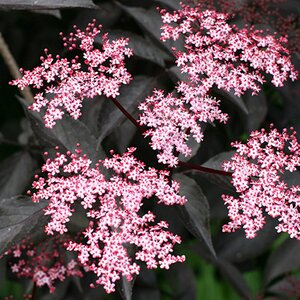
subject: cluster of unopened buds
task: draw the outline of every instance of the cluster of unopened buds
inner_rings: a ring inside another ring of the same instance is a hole
[[[156,221],[153,212],[142,210],[143,201],[152,197],[166,205],[184,205],[187,199],[179,194],[179,183],[170,179],[170,172],[147,167],[134,156],[135,148],[129,148],[122,156],[111,152],[111,156],[93,165],[90,159],[78,148],[73,152],[60,153],[56,148],[56,156],[52,158],[45,152],[46,161],[42,168],[43,176],[36,176],[33,186],[34,191],[29,193],[35,203],[43,199],[49,201],[44,213],[51,217],[45,229],[46,235],[64,235],[69,231],[68,225],[77,209],[82,206],[88,225],[82,230],[80,241],[70,238],[61,245],[64,250],[75,252],[78,256],[78,263],[72,261],[64,266],[61,260],[51,267],[42,265],[45,259],[57,258],[58,251],[48,253],[46,248],[35,258],[39,251],[32,246],[19,245],[9,251],[14,257],[19,259],[25,250],[29,260],[21,259],[10,268],[20,276],[29,277],[39,286],[46,284],[54,292],[53,281],[73,275],[82,276],[77,264],[96,274],[96,284],[104,286],[107,293],[114,292],[116,281],[124,276],[130,281],[141,271],[138,261],[145,262],[147,267],[152,269],[159,267],[168,269],[171,264],[184,261],[184,256],[173,254],[173,247],[181,242],[180,237],[168,231],[168,224],[164,221]],[[229,15],[211,10],[203,10],[200,5],[192,7],[183,4],[181,9],[172,13],[161,10],[164,25],[162,29],[162,40],[184,38],[185,51],[174,50],[177,65],[188,77],[187,81],[178,82],[175,94],[168,94],[161,90],[157,90],[139,105],[141,113],[137,122],[138,126],[146,126],[142,133],[151,139],[150,146],[158,152],[158,162],[174,167],[179,164],[178,155],[191,156],[191,149],[186,142],[192,137],[199,143],[203,140],[203,123],[226,122],[229,116],[219,108],[220,101],[208,95],[213,87],[232,92],[239,96],[248,90],[255,94],[259,92],[267,74],[271,76],[273,85],[281,87],[287,79],[296,80],[297,73],[292,64],[289,51],[284,46],[285,38],[278,38],[249,27],[241,29],[229,23]],[[230,222],[223,227],[223,231],[233,231],[241,227],[245,228],[247,238],[253,238],[265,222],[263,208],[271,216],[279,219],[278,232],[287,232],[293,237],[300,238],[300,218],[298,210],[300,186],[289,186],[282,177],[285,171],[294,172],[300,164],[300,148],[294,133],[280,132],[272,127],[270,133],[263,131],[253,132],[247,144],[234,143],[236,153],[229,162],[224,163],[224,169],[233,171],[232,182],[241,197],[224,195],[223,199],[228,207]],[[83,31],[77,29],[67,37],[63,37],[64,46],[70,51],[78,49],[82,52],[83,64],[77,56],[70,60],[46,53],[41,59],[41,65],[32,70],[23,72],[23,78],[11,82],[21,89],[30,86],[39,91],[35,96],[35,102],[28,108],[38,112],[45,108],[44,120],[46,127],[51,128],[67,113],[75,119],[80,118],[82,102],[85,98],[93,98],[98,95],[114,98],[118,97],[120,85],[130,84],[131,76],[125,66],[125,58],[132,55],[132,50],[127,47],[128,40],[124,38],[110,41],[108,35],[104,33],[101,49],[95,48],[94,40],[102,28],[93,22]]]

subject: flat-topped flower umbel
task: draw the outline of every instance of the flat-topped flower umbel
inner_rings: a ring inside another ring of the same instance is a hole
[[[125,58],[132,55],[132,50],[126,47],[129,39],[122,38],[110,41],[107,34],[102,35],[102,45],[101,49],[95,48],[94,44],[96,36],[100,34],[100,30],[101,26],[95,26],[95,20],[88,25],[84,32],[74,26],[75,33],[70,33],[70,37],[63,37],[64,45],[69,51],[78,50],[81,55],[82,63],[79,56],[75,55],[71,60],[57,56],[55,58],[45,50],[45,56],[41,56],[41,65],[35,68],[31,71],[21,71],[23,75],[22,79],[13,80],[10,84],[15,85],[22,89],[29,86],[39,91],[34,97],[34,103],[28,108],[39,112],[44,106],[46,110],[44,117],[45,126],[51,128],[56,124],[56,121],[62,118],[65,112],[69,113],[74,119],[80,118],[81,113],[82,101],[86,98],[93,98],[98,95],[102,95],[114,98],[119,95],[119,89],[121,85],[128,84],[132,78],[125,66]]]
[[[238,96],[250,89],[256,95],[261,89],[261,84],[265,82],[264,74],[268,74],[272,76],[272,83],[279,88],[288,78],[295,80],[298,74],[292,63],[289,51],[285,46],[287,41],[285,37],[277,38],[270,34],[266,34],[261,30],[256,30],[246,27],[241,29],[234,25],[230,25],[228,22],[231,17],[227,14],[221,13],[211,10],[204,10],[199,3],[195,8],[182,4],[182,9],[171,13],[161,10],[163,22],[166,24],[162,27],[162,41],[170,39],[177,40],[184,35],[185,51],[178,51],[174,49],[177,60],[176,61],[177,65],[183,73],[187,73],[191,81],[198,84],[201,92],[205,94],[215,85],[218,89],[231,90]]]
[[[238,142],[233,143],[232,146],[237,149],[230,161],[225,162],[223,166],[226,171],[233,170],[232,183],[240,197],[235,197],[228,195],[223,195],[223,199],[228,207],[230,222],[223,226],[223,231],[230,232],[234,231],[241,227],[245,229],[246,236],[253,239],[258,231],[264,226],[265,220],[264,211],[273,218],[277,218],[279,222],[276,228],[278,232],[286,232],[292,237],[300,239],[300,185],[289,184],[285,178],[286,173],[295,172],[300,165],[300,146],[296,138],[296,134],[291,127],[292,134],[285,129],[281,132],[271,126],[270,133],[264,130],[252,132],[246,144]]]
[[[168,268],[172,263],[184,261],[185,257],[172,254],[174,245],[181,242],[180,237],[166,230],[169,226],[165,221],[155,222],[155,215],[150,211],[142,212],[143,200],[153,197],[157,198],[159,203],[167,205],[184,204],[187,200],[178,194],[180,184],[169,179],[169,172],[147,167],[133,156],[134,148],[130,148],[123,156],[113,154],[111,158],[106,158],[93,167],[90,160],[77,149],[76,153],[58,154],[55,159],[48,158],[42,169],[47,177],[36,177],[33,187],[37,190],[32,195],[32,201],[43,199],[50,201],[44,213],[52,217],[46,228],[46,233],[51,235],[56,232],[62,234],[68,231],[67,226],[78,201],[86,211],[86,216],[90,222],[87,228],[83,230],[83,242],[71,241],[66,245],[67,250],[78,252],[78,261],[97,275],[96,283],[104,286],[105,290],[109,293],[115,291],[115,282],[124,276],[131,281],[140,268],[136,260],[145,262],[148,268]],[[133,246],[137,249],[131,258],[127,248]],[[104,175],[100,168],[109,169],[110,176]]]

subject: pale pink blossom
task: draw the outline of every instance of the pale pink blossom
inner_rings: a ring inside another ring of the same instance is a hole
[[[288,45],[289,50],[299,56],[300,44],[299,35],[300,37],[299,18],[299,14],[289,9],[286,11],[283,9],[288,2],[287,0],[253,0],[249,1],[231,0],[199,0],[203,9],[216,10],[216,11],[233,15],[237,22],[245,24],[251,24],[260,26],[263,24],[267,26],[270,30],[274,30],[281,35],[288,37]]]
[[[181,242],[180,237],[167,231],[168,225],[165,221],[156,222],[154,214],[149,211],[142,211],[143,200],[155,197],[161,203],[168,205],[178,204],[183,205],[186,201],[185,197],[179,195],[179,183],[169,179],[169,172],[147,167],[133,156],[134,148],[130,148],[126,153],[121,156],[112,152],[112,157],[104,160],[93,166],[90,160],[77,149],[75,153],[62,154],[58,153],[54,159],[47,159],[42,169],[46,176],[41,178],[37,176],[33,186],[36,191],[32,196],[34,202],[47,198],[49,202],[44,214],[52,216],[46,227],[46,233],[51,235],[56,232],[63,234],[68,231],[67,224],[69,223],[76,206],[81,203],[90,222],[88,227],[83,231],[83,241],[72,240],[67,245],[68,250],[78,252],[78,260],[86,269],[95,273],[97,277],[96,283],[104,286],[105,290],[109,293],[115,291],[115,282],[125,275],[130,282],[139,271],[137,260],[145,262],[148,268],[168,268],[172,263],[184,261],[184,256],[172,255],[174,245]],[[131,246],[136,250],[133,254],[129,254]],[[108,170],[103,172],[103,168]],[[111,175],[103,175],[107,173]]]
[[[187,73],[191,81],[200,86],[203,95],[207,94],[214,85],[219,89],[229,90],[233,90],[238,97],[247,90],[251,90],[253,94],[257,94],[261,90],[261,86],[265,81],[265,73],[273,76],[271,81],[276,87],[281,87],[288,78],[294,80],[299,76],[291,61],[289,50],[284,46],[287,41],[284,37],[277,38],[270,34],[266,34],[261,30],[257,30],[247,27],[240,29],[237,26],[229,24],[230,18],[228,14],[221,13],[211,10],[203,10],[200,4],[193,8],[187,5],[182,4],[182,9],[171,13],[161,10],[163,22],[166,24],[162,27],[162,41],[170,39],[177,40],[180,36],[185,36],[185,46],[186,50],[184,52],[174,49],[176,58],[176,63],[183,73]]]
[[[291,172],[297,172],[297,169],[300,165],[300,146],[296,138],[296,132],[291,128],[291,134],[285,129],[281,132],[271,126],[270,132],[264,130],[252,132],[246,144],[236,142],[231,145],[237,150],[230,161],[225,162],[223,166],[226,171],[233,171],[232,178],[232,183],[238,193],[237,197],[229,195],[222,195],[223,199],[229,210],[228,214],[230,222],[222,227],[224,232],[231,232],[243,227],[247,237],[251,238],[255,237],[257,233],[265,224],[265,213],[274,218],[278,218],[279,223],[276,228],[278,232],[286,232],[293,238],[300,239],[300,213],[299,209],[300,201],[300,185],[295,185],[286,181],[286,176]]]
[[[178,152],[186,156],[191,156],[192,150],[186,143],[191,135],[199,144],[203,139],[203,131],[201,127],[201,123],[218,121],[226,123],[227,119],[227,115],[221,112],[218,106],[219,102],[212,97],[199,95],[198,88],[187,83],[181,82],[176,90],[183,96],[175,96],[170,93],[165,96],[163,90],[155,90],[152,96],[148,97],[144,102],[140,104],[139,109],[143,112],[139,117],[139,121],[141,125],[145,125],[149,128],[144,133],[145,137],[149,136],[151,139],[150,145],[154,150],[158,150],[158,161],[162,163],[167,164],[174,168],[178,163]]]
[[[177,95],[173,94],[164,95],[163,91],[154,91],[153,96],[147,98],[139,107],[142,112],[139,118],[140,124],[148,127],[143,135],[151,137],[150,145],[153,149],[158,151],[158,161],[173,167],[178,164],[178,153],[190,157],[192,150],[187,143],[191,136],[199,143],[203,140],[203,131],[201,127],[202,123],[218,121],[225,123],[229,117],[219,109],[219,101],[207,95],[215,84],[219,89],[232,90],[239,96],[247,90],[252,90],[253,94],[258,93],[265,80],[263,73],[274,75],[272,81],[275,86],[282,86],[284,81],[289,77],[294,81],[298,75],[291,62],[289,52],[283,45],[285,38],[277,39],[270,35],[263,35],[263,32],[248,28],[240,29],[227,23],[230,16],[210,10],[202,10],[200,4],[194,8],[187,5],[182,4],[182,9],[171,13],[161,10],[163,22],[162,40],[172,39],[176,40],[181,36],[185,37],[185,52],[173,50],[177,59],[176,62],[182,73],[187,73],[190,81],[180,81],[176,87]]]
[[[51,128],[55,125],[57,120],[62,119],[65,112],[69,113],[72,118],[78,119],[81,114],[82,101],[86,98],[93,98],[98,95],[102,95],[115,98],[119,95],[119,89],[121,85],[128,84],[131,80],[131,76],[125,66],[125,58],[132,55],[132,50],[127,47],[128,39],[122,38],[110,41],[107,34],[102,35],[102,44],[101,49],[95,48],[94,41],[95,37],[100,34],[100,30],[101,26],[95,26],[95,22],[89,24],[84,32],[74,26],[75,32],[71,33],[69,37],[63,37],[64,45],[71,51],[75,50],[81,54],[82,63],[79,56],[75,55],[72,59],[62,58],[58,55],[54,58],[45,48],[45,56],[41,56],[41,65],[35,68],[31,71],[22,71],[23,75],[21,79],[13,80],[11,84],[16,85],[21,89],[30,86],[37,91],[42,90],[34,96],[34,103],[28,108],[34,111],[41,111],[42,108],[46,107],[46,111],[44,116],[45,126]]]

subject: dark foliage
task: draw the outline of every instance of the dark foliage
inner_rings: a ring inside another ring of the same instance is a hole
[[[69,279],[58,285],[55,293],[51,295],[48,290],[43,288],[36,291],[35,299],[47,300],[54,299],[130,299],[137,300],[176,299],[180,300],[209,299],[299,299],[300,242],[275,233],[276,222],[270,221],[254,240],[245,239],[243,230],[230,234],[222,232],[222,225],[226,222],[227,212],[220,195],[232,188],[229,177],[178,168],[172,176],[183,184],[180,192],[190,200],[185,206],[174,209],[155,207],[158,216],[168,221],[171,231],[183,236],[183,243],[175,250],[187,256],[185,264],[175,265],[168,271],[151,271],[144,268],[134,282],[128,282],[124,277],[118,284],[118,293],[107,296],[101,288],[91,289],[89,278]],[[0,56],[0,253],[4,253],[9,247],[30,235],[36,242],[44,239],[42,232],[47,219],[43,214],[44,203],[32,203],[26,192],[31,186],[34,174],[38,174],[45,159],[42,153],[46,151],[53,153],[56,145],[63,151],[74,151],[78,142],[83,150],[94,163],[104,158],[111,148],[121,153],[129,146],[139,146],[140,152],[136,154],[148,163],[154,155],[138,131],[114,105],[103,97],[84,101],[83,114],[79,120],[74,120],[67,116],[52,129],[45,128],[40,114],[28,110],[26,103],[8,83],[12,78],[4,62]],[[58,37],[59,32],[69,32],[73,24],[82,27],[94,18],[100,23],[111,38],[130,37],[129,47],[133,49],[134,56],[128,60],[128,68],[134,78],[131,84],[122,88],[118,99],[130,114],[136,117],[138,113],[137,105],[148,96],[155,87],[172,92],[181,75],[176,66],[172,50],[173,42],[165,43],[160,40],[161,16],[155,7],[160,6],[169,9],[179,9],[179,1],[171,0],[142,1],[42,0],[0,0],[0,30],[17,62],[26,69],[33,69],[46,46],[52,52],[67,56]],[[257,96],[245,95],[238,97],[228,92],[213,91],[222,101],[222,109],[231,116],[227,125],[206,125],[205,130],[205,142],[193,145],[193,157],[189,161],[206,167],[220,170],[222,162],[233,155],[229,145],[234,140],[246,140],[250,132],[273,123],[279,128],[293,126],[300,132],[299,84],[288,82],[283,89],[267,85]],[[14,277],[4,259],[0,269],[0,298],[4,299],[5,295],[13,294],[19,300],[26,291],[32,292],[32,283]],[[299,12],[299,4],[295,1],[286,1],[290,4],[284,9],[283,14]],[[74,219],[74,228],[87,220]],[[182,47],[182,40],[175,43],[177,48]]]

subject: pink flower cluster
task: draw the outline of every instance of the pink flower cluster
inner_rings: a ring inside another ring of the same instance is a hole
[[[119,95],[119,89],[122,84],[129,84],[131,77],[126,68],[124,62],[125,58],[132,55],[132,50],[126,47],[128,43],[128,39],[118,39],[110,42],[106,33],[102,37],[103,42],[101,50],[94,47],[94,38],[99,35],[101,26],[95,26],[95,19],[94,22],[89,24],[84,32],[74,26],[76,33],[70,33],[69,37],[63,37],[64,44],[70,51],[75,50],[80,50],[84,63],[84,68],[81,64],[77,55],[71,60],[58,56],[54,59],[52,55],[45,50],[45,56],[41,57],[41,65],[35,68],[31,71],[22,71],[24,76],[20,79],[14,80],[10,83],[17,86],[22,89],[29,86],[42,91],[36,94],[34,98],[35,102],[28,108],[39,112],[43,107],[47,107],[44,117],[46,127],[52,128],[63,115],[66,111],[75,119],[79,118],[81,114],[82,101],[86,98],[92,98],[98,95],[102,95],[114,98]]]
[[[143,207],[144,199],[156,198],[158,202],[167,205],[184,205],[187,199],[179,195],[179,183],[171,180],[168,171],[147,167],[133,156],[135,148],[130,148],[122,156],[111,152],[111,157],[100,161],[95,165],[81,152],[79,144],[75,152],[57,153],[53,159],[45,152],[47,159],[42,168],[43,176],[36,176],[32,186],[35,190],[31,195],[33,201],[49,200],[44,214],[51,217],[45,228],[46,235],[64,235],[69,231],[70,222],[80,205],[88,224],[83,226],[80,239],[70,238],[62,243],[54,239],[41,249],[30,244],[22,244],[9,251],[16,259],[26,254],[28,258],[20,259],[12,267],[12,271],[23,277],[31,278],[38,286],[46,285],[54,292],[54,281],[73,275],[82,276],[74,260],[66,263],[60,258],[57,246],[77,253],[79,264],[96,275],[96,284],[103,286],[107,293],[115,291],[115,282],[124,276],[130,281],[141,271],[138,261],[145,262],[147,267],[151,269],[159,267],[168,269],[171,264],[184,261],[185,257],[173,254],[175,244],[181,243],[180,237],[168,231],[168,225],[165,221],[157,220],[154,214]],[[148,126],[143,134],[151,139],[150,147],[158,151],[158,161],[173,167],[178,164],[178,154],[191,155],[192,150],[188,145],[188,140],[193,137],[199,144],[203,139],[202,123],[218,121],[225,124],[229,117],[219,109],[219,101],[208,95],[212,87],[234,92],[238,97],[249,89],[255,94],[259,92],[267,74],[272,75],[272,84],[280,87],[288,78],[295,80],[298,75],[291,62],[289,51],[284,46],[285,38],[277,38],[252,28],[241,29],[229,24],[229,15],[210,10],[202,10],[200,5],[193,8],[182,3],[182,9],[171,13],[162,10],[163,26],[162,40],[184,38],[186,52],[174,50],[177,66],[188,75],[188,80],[179,82],[174,93],[167,94],[161,90],[154,90],[153,94],[140,104],[139,124]],[[264,212],[279,220],[278,232],[288,232],[291,236],[300,239],[299,202],[300,186],[288,186],[283,177],[285,171],[294,172],[300,164],[300,147],[294,133],[280,132],[272,128],[270,132],[260,131],[253,132],[247,144],[233,143],[237,151],[230,161],[224,163],[224,169],[233,171],[232,182],[240,196],[236,198],[223,194],[223,199],[228,207],[230,222],[223,227],[223,231],[234,231],[243,226],[248,238],[253,238],[265,222]],[[80,118],[83,99],[101,95],[114,98],[118,96],[120,86],[129,83],[131,79],[123,61],[133,53],[127,46],[128,40],[123,38],[112,41],[104,33],[102,49],[95,48],[94,41],[100,30],[93,21],[84,31],[77,29],[67,37],[63,37],[64,45],[71,51],[78,50],[82,53],[83,63],[77,55],[70,60],[46,53],[41,59],[42,64],[31,71],[24,71],[22,79],[15,80],[11,83],[22,89],[29,86],[40,91],[35,95],[35,101],[30,108],[35,111],[46,109],[44,119],[46,127],[52,128],[67,111],[74,119]],[[53,258],[54,264],[48,265]]]
[[[247,24],[259,25],[263,24],[268,26],[267,28],[273,29],[281,35],[288,37],[288,47],[291,52],[295,52],[299,56],[300,44],[300,29],[298,25],[299,23],[299,14],[294,12],[287,14],[283,9],[288,0],[254,0],[250,1],[228,0],[215,1],[213,0],[199,0],[203,8],[220,12],[227,13],[234,15],[237,20]]]
[[[144,198],[148,199],[154,196],[158,199],[158,203],[164,203],[165,205],[184,204],[187,200],[178,194],[180,184],[169,179],[169,172],[150,168],[146,169],[144,164],[133,156],[134,148],[130,148],[126,153],[121,156],[113,153],[111,158],[107,158],[93,167],[90,160],[77,149],[76,153],[58,154],[55,159],[48,158],[42,169],[46,177],[36,177],[33,187],[37,190],[32,196],[33,202],[48,198],[49,204],[44,213],[52,217],[46,228],[47,235],[56,232],[63,234],[68,231],[67,225],[75,209],[76,202],[80,202],[85,210],[90,223],[83,233],[84,237],[83,242],[71,241],[67,244],[67,250],[78,252],[78,259],[86,268],[97,275],[96,283],[104,286],[105,290],[109,293],[115,291],[115,282],[123,276],[130,280],[139,272],[140,266],[134,261],[139,260],[145,262],[148,268],[169,268],[170,264],[184,261],[184,256],[172,255],[174,245],[181,242],[180,237],[167,231],[168,225],[165,221],[155,222],[155,216],[151,211],[145,212],[141,210]],[[127,248],[136,246],[136,251],[131,258]],[[105,176],[101,168],[110,170],[111,176]]]
[[[140,124],[150,127],[143,135],[151,137],[151,148],[159,151],[158,160],[172,167],[178,165],[178,154],[191,155],[191,148],[187,145],[187,141],[191,135],[199,144],[203,139],[203,132],[201,128],[201,123],[219,121],[226,124],[228,116],[219,109],[219,101],[207,95],[214,85],[223,90],[234,90],[235,94],[239,96],[247,90],[252,90],[254,95],[262,89],[259,84],[263,84],[265,80],[262,71],[273,76],[272,83],[276,86],[282,86],[284,81],[289,77],[294,81],[297,77],[297,72],[291,62],[289,51],[283,45],[286,39],[282,38],[277,39],[270,35],[263,35],[263,32],[249,28],[240,29],[228,24],[229,16],[212,10],[202,10],[200,4],[194,8],[187,5],[182,4],[182,9],[171,13],[161,9],[162,18],[165,24],[162,28],[162,40],[172,39],[176,40],[184,35],[186,51],[182,52],[175,50],[176,62],[182,73],[188,73],[189,82],[179,82],[176,88],[178,95],[169,94],[165,96],[163,91],[154,91],[153,95],[140,105],[139,109],[143,111],[139,118]]]
[[[162,28],[163,31],[162,36],[163,41],[170,39],[176,40],[185,35],[185,44],[186,52],[175,51],[177,67],[180,67],[182,72],[188,74],[191,81],[198,85],[204,96],[215,85],[218,89],[233,90],[238,97],[247,90],[252,90],[253,94],[257,94],[261,89],[260,85],[265,82],[264,73],[271,75],[273,84],[278,87],[283,86],[283,82],[290,78],[294,81],[297,77],[297,72],[292,64],[289,51],[284,46],[287,40],[283,37],[277,39],[271,35],[264,35],[263,31],[245,27],[247,28],[240,29],[234,25],[229,24],[229,15],[210,10],[203,10],[200,4],[193,8],[187,5],[182,4],[182,9],[171,13],[161,10],[162,17],[165,24]]]
[[[264,211],[273,218],[278,218],[279,223],[276,228],[278,232],[286,232],[293,238],[300,239],[300,185],[289,184],[286,180],[286,173],[295,172],[300,165],[300,145],[296,138],[296,132],[290,133],[285,129],[281,132],[271,126],[270,133],[264,130],[252,132],[249,139],[246,144],[236,142],[231,145],[236,148],[236,152],[233,156],[230,161],[225,162],[223,166],[226,171],[233,170],[232,183],[240,197],[235,197],[228,195],[222,195],[223,199],[228,207],[230,222],[222,227],[224,232],[232,232],[239,228],[244,227],[247,238],[252,238],[256,236],[257,231],[263,227],[265,222],[265,218]]]
[[[155,90],[152,96],[147,98],[144,102],[140,104],[139,109],[144,112],[139,116],[139,121],[141,125],[147,125],[151,129],[145,130],[144,136],[151,136],[151,147],[155,150],[159,150],[158,161],[162,163],[167,164],[174,168],[178,163],[178,155],[175,153],[181,153],[187,156],[191,155],[192,149],[187,144],[190,134],[199,144],[203,139],[203,132],[201,126],[201,122],[211,122],[218,120],[225,123],[227,119],[227,115],[221,112],[218,107],[219,103],[214,98],[207,96],[199,96],[196,88],[182,82],[177,88],[178,92],[182,93],[182,97],[177,97],[171,94],[164,95],[164,92],[160,90]]]
[[[42,243],[36,246],[32,242],[24,241],[20,244],[14,246],[3,255],[9,255],[13,257],[13,261],[10,262],[11,271],[21,278],[29,278],[35,283],[37,287],[48,286],[51,294],[55,291],[55,283],[58,281],[64,281],[66,277],[75,276],[83,277],[83,275],[76,261],[72,259],[67,259],[67,255],[63,254],[64,245],[69,239],[58,237],[53,237],[45,243]]]

